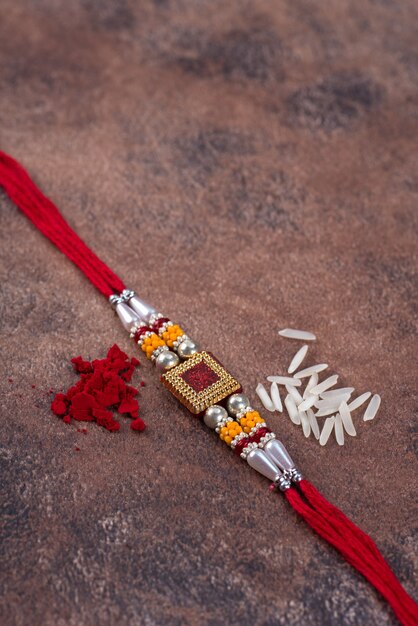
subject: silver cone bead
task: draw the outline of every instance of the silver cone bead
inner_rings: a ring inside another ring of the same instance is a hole
[[[152,315],[157,313],[156,309],[142,300],[135,294],[129,300],[129,305],[139,316],[143,320],[148,323]]]
[[[139,317],[126,303],[120,302],[115,305],[115,310],[124,328],[129,332],[130,332],[133,327],[141,322]]]

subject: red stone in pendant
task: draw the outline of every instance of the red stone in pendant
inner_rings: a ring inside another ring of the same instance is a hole
[[[195,354],[163,374],[161,378],[162,383],[194,414],[199,415],[212,405],[220,403],[233,393],[237,392],[241,387],[237,380],[224,369],[217,359],[207,352],[203,351]]]
[[[217,382],[220,379],[216,372],[207,365],[204,361],[200,361],[190,369],[187,370],[181,374],[181,378],[196,392],[200,392]]]

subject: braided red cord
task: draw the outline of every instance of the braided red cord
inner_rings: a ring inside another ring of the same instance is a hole
[[[418,606],[414,601],[406,592],[382,555],[372,539],[346,516],[342,511],[325,499],[323,495],[307,480],[302,480],[299,485],[302,492],[313,508],[327,519],[336,529],[343,539],[352,541],[359,546],[362,552],[367,556],[367,551],[369,554],[369,559],[374,565],[375,570],[390,586],[390,590],[395,594],[396,602],[396,606],[401,606],[408,616],[410,620],[408,624],[418,625]]]
[[[300,484],[301,490],[309,502],[304,501],[296,489],[292,488],[285,491],[285,495],[288,501],[294,509],[308,524],[316,532],[329,543],[356,569],[373,585],[388,602],[401,623],[405,626],[418,626],[418,607],[411,597],[405,591],[374,543],[371,538],[346,517],[338,508],[331,504],[306,480],[302,480]]]
[[[15,204],[42,233],[77,266],[100,292],[107,297],[113,294],[122,292],[126,287],[117,275],[113,273],[107,265],[97,257],[71,228],[52,201],[47,198],[34,183],[20,164],[4,152],[0,151],[0,184]]]

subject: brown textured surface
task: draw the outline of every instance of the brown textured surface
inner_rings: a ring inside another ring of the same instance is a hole
[[[416,488],[413,443],[417,190],[416,168],[417,90],[417,6],[415,0],[240,2],[56,0],[2,0],[0,11],[0,147],[21,160],[89,244],[133,287],[182,324],[233,371],[249,391],[268,373],[283,372],[296,346],[277,337],[276,328],[290,325],[314,330],[319,337],[309,359],[330,362],[345,384],[382,393],[382,409],[374,423],[359,423],[359,436],[341,449],[332,443],[323,450],[278,414],[268,417],[308,477],[374,537],[407,589],[414,590],[414,514],[410,496]],[[162,391],[147,364],[141,370],[148,384],[142,396],[142,415],[150,427],[141,436],[130,431],[126,422],[118,435],[90,425],[85,437],[50,415],[46,391],[70,386],[76,379],[67,360],[78,354],[100,358],[115,340],[133,355],[134,349],[101,297],[1,194],[1,388],[2,502],[5,506],[2,565],[2,622],[3,626],[180,625],[311,626],[396,624],[393,615],[367,584],[295,517],[281,497],[268,494],[267,485]]]

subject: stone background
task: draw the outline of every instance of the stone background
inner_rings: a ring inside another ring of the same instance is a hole
[[[0,9],[0,146],[23,163],[80,234],[130,286],[182,324],[232,370],[250,393],[267,374],[283,373],[298,345],[277,337],[277,329],[288,326],[313,330],[319,336],[306,363],[328,361],[346,386],[382,393],[382,406],[376,421],[365,424],[357,414],[358,436],[341,449],[334,442],[322,449],[279,413],[268,417],[309,479],[374,537],[408,591],[414,592],[414,437],[417,181],[413,158],[417,143],[418,7],[414,0],[278,0],[189,1],[3,0]],[[102,357],[113,341],[133,355],[135,350],[106,303],[78,271],[39,234],[1,192],[1,433],[3,529],[1,623],[5,626],[179,625],[202,626],[305,626],[392,625],[397,620],[373,590],[298,519],[281,497],[269,494],[266,483],[161,390],[151,366],[143,364],[142,416],[150,426],[143,434],[132,433],[126,419],[118,435],[89,424],[87,437],[50,415],[48,389],[65,389],[77,380],[68,360],[75,355]]]

